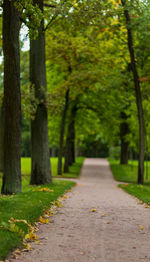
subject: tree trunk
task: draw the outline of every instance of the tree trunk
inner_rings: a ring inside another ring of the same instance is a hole
[[[4,0],[3,5],[3,41],[4,63],[4,171],[2,189],[2,194],[8,194],[17,193],[21,191],[21,103],[20,80],[20,62],[19,41],[20,21],[18,12],[14,6],[14,1]]]
[[[74,147],[75,139],[75,118],[77,109],[76,104],[72,107],[71,111],[68,127],[66,143],[65,155],[64,172],[69,172],[69,166],[72,165],[73,162],[75,162],[75,145]]]
[[[136,97],[136,101],[138,113],[139,129],[139,152],[138,171],[138,184],[143,184],[144,182],[144,150],[145,144],[144,146],[145,136],[145,132],[144,115],[142,103],[142,96],[140,86],[139,78],[137,69],[136,64],[134,50],[133,44],[133,40],[131,26],[130,16],[128,11],[125,6],[126,6],[126,2],[125,0],[121,0],[124,8],[124,13],[126,21],[128,37],[128,47],[130,55],[131,63],[131,69],[133,74],[135,90]]]
[[[120,126],[120,130],[121,146],[120,160],[120,164],[128,164],[128,148],[129,144],[126,140],[126,136],[129,132],[129,128],[127,122],[126,123],[127,117],[125,113],[126,112],[121,112],[121,117],[122,121]]]
[[[2,172],[3,174],[4,168],[4,106],[2,102],[2,105],[0,109],[0,172]]]
[[[44,25],[44,21],[42,20],[39,30],[38,37],[34,40],[30,39],[30,80],[34,88],[35,92],[35,98],[38,102],[35,118],[31,122],[31,135],[32,157],[32,161],[31,182],[29,183],[38,185],[40,184],[51,183],[51,172],[50,167],[48,133],[47,114],[46,101],[46,97],[45,99],[47,89],[46,84],[46,77],[45,54],[45,40]],[[38,5],[43,12],[43,0],[33,0],[34,5]]]
[[[58,155],[58,175],[62,175],[62,164],[63,148],[64,134],[65,128],[66,116],[68,108],[69,98],[69,90],[67,90],[65,98],[65,104],[62,114],[62,116],[60,130],[59,148]]]

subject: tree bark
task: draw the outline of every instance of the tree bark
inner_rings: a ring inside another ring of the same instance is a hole
[[[20,80],[20,60],[19,39],[20,23],[19,14],[14,5],[14,1],[4,0],[3,5],[3,41],[4,63],[4,171],[2,189],[2,194],[10,194],[17,193],[21,191],[21,103]]]
[[[65,127],[66,117],[68,108],[69,98],[69,90],[67,90],[65,98],[65,104],[62,114],[62,116],[60,130],[59,148],[58,155],[58,175],[62,175],[62,164],[63,148],[64,135]]]
[[[126,123],[127,117],[125,113],[126,112],[121,112],[121,117],[122,121],[120,125],[120,131],[121,145],[120,160],[120,164],[128,164],[128,150],[129,144],[126,140],[126,136],[129,132],[129,128],[127,122]]]
[[[2,105],[0,109],[0,172],[4,173],[3,172],[4,170],[4,105],[2,102]]]
[[[145,144],[144,146],[145,136],[145,130],[144,115],[142,103],[142,96],[140,86],[139,78],[136,64],[134,50],[133,44],[133,40],[131,26],[130,16],[128,11],[126,8],[126,2],[125,0],[121,0],[124,8],[124,15],[126,20],[128,39],[128,47],[130,55],[131,63],[131,69],[133,74],[135,91],[136,97],[136,101],[138,114],[139,128],[139,148],[138,175],[138,184],[143,184],[144,182],[144,150]]]
[[[34,40],[30,39],[30,80],[34,88],[35,92],[35,98],[38,102],[35,118],[31,122],[31,135],[32,157],[32,164],[31,179],[30,183],[38,185],[40,184],[51,183],[52,178],[51,180],[50,160],[48,136],[47,112],[46,103],[46,94],[47,88],[46,77],[45,54],[45,41],[44,24],[44,20],[42,20],[41,24],[38,31],[38,37]],[[38,5],[43,13],[43,0],[33,0],[34,5]]]
[[[64,172],[69,172],[69,166],[71,166],[75,160],[75,145],[74,147],[75,139],[75,119],[77,108],[75,103],[71,109],[70,117],[68,127],[66,143],[65,155]]]

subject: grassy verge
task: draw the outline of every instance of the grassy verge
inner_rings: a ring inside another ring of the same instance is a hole
[[[22,241],[22,237],[18,233],[8,230],[9,223],[8,222],[12,216],[15,220],[16,219],[26,220],[32,224],[43,214],[44,210],[49,209],[51,205],[51,203],[64,193],[64,192],[72,187],[75,183],[70,181],[54,180],[52,185],[44,185],[43,187],[53,189],[53,192],[49,192],[33,191],[37,188],[40,189],[41,187],[29,186],[26,177],[23,180],[23,192],[19,194],[11,196],[0,196],[0,226],[4,227],[0,229],[0,260],[5,259],[8,253],[12,250],[20,245]],[[18,223],[19,229],[23,230],[23,234],[27,234],[27,227],[23,222]]]
[[[80,172],[80,170],[82,166],[84,159],[84,157],[78,157],[77,156],[76,161],[71,167],[70,166],[69,173],[65,173],[60,177],[67,178],[77,178]],[[31,158],[23,158],[21,159],[22,173],[24,175],[30,175],[31,171]],[[53,158],[55,157],[51,158],[51,165],[52,175],[53,177],[57,177],[57,158]],[[63,165],[64,163],[64,158],[63,160]]]
[[[145,185],[129,184],[126,185],[122,184],[124,185],[119,185],[119,187],[123,189],[130,194],[136,197],[143,202],[148,204],[149,206],[150,204],[150,186]]]
[[[29,185],[29,182],[31,170],[31,158],[21,158],[22,174],[22,193],[16,195],[10,196],[0,196],[0,260],[5,259],[9,252],[20,245],[22,241],[22,237],[16,232],[10,231],[10,225],[9,221],[11,217],[18,220],[27,220],[28,223],[34,224],[43,213],[45,209],[49,209],[53,201],[58,199],[64,192],[72,187],[75,183],[71,181],[57,180],[53,180],[53,183],[50,185],[46,185],[38,187]],[[61,177],[72,178],[78,178],[84,159],[83,157],[76,158],[76,163],[73,164],[68,173],[63,174]],[[57,158],[51,158],[51,166],[53,178],[57,176]],[[24,223],[20,222],[17,225],[24,235],[27,233],[28,227]],[[38,189],[45,187],[53,190],[53,192],[45,191],[47,192],[38,191],[34,191],[37,187]],[[0,175],[0,189],[1,187],[1,177]]]
[[[127,165],[120,165],[118,160],[110,159],[109,160],[110,166],[115,179],[120,182],[133,183],[137,183],[138,164],[138,161],[129,161],[129,164]],[[149,184],[150,182],[150,161],[149,164],[149,169],[148,180],[146,177],[146,171],[144,176],[145,184]]]
[[[137,172],[138,162],[136,161],[129,161],[129,165],[120,165],[118,160],[109,159],[110,166],[115,179],[116,180],[120,182],[124,182],[129,184],[121,184],[118,186],[130,194],[136,197],[142,201],[148,204],[150,204],[150,169],[149,167],[149,172],[147,180],[146,178],[146,173],[145,176],[145,184],[143,185],[137,185]],[[150,161],[148,164],[148,165],[150,168]]]

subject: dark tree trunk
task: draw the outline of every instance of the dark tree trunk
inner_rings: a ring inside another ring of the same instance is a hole
[[[4,170],[4,106],[2,102],[2,105],[0,109],[0,172],[3,172]]]
[[[35,40],[30,40],[30,80],[35,90],[35,98],[38,102],[38,104],[36,112],[35,117],[31,122],[31,136],[32,158],[31,184],[40,184],[51,183],[51,172],[50,167],[48,133],[47,115],[46,100],[45,96],[46,96],[46,77],[45,54],[45,40],[44,25],[44,21],[42,20],[38,36]],[[33,0],[34,5],[38,5],[43,12],[43,0]]]
[[[75,160],[75,145],[74,147],[75,139],[75,118],[77,109],[76,104],[75,104],[71,109],[70,117],[68,126],[66,142],[65,155],[64,172],[68,172],[69,170],[69,166],[71,166]]]
[[[139,78],[137,69],[136,64],[134,50],[133,44],[133,40],[131,26],[130,16],[128,11],[125,6],[126,6],[126,1],[124,0],[122,0],[122,4],[125,9],[124,8],[124,13],[126,21],[127,26],[128,40],[128,47],[130,55],[131,61],[131,69],[133,74],[135,90],[136,97],[136,101],[138,113],[139,129],[139,148],[138,175],[138,184],[143,184],[144,182],[144,150],[145,144],[144,146],[145,136],[145,132],[144,115],[142,103],[142,96],[140,86]]]
[[[68,108],[69,96],[69,90],[67,90],[65,98],[65,104],[62,114],[62,116],[60,130],[59,148],[58,155],[58,175],[62,175],[62,164],[63,148],[64,135],[65,127],[66,117]]]
[[[122,121],[120,125],[120,131],[121,145],[120,160],[120,164],[128,164],[128,150],[129,144],[126,140],[126,136],[129,132],[129,129],[127,121],[126,123],[127,117],[125,112],[121,112],[121,117]]]
[[[57,149],[56,145],[52,145],[50,152],[52,153],[50,153],[51,157],[57,157]]]
[[[2,194],[8,194],[17,193],[21,191],[21,103],[20,80],[20,62],[19,41],[20,21],[18,12],[14,6],[14,1],[4,0],[3,5],[3,41],[4,63],[4,171],[2,189]]]

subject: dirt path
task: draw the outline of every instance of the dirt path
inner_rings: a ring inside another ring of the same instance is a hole
[[[64,207],[60,208],[57,214],[53,218],[55,223],[51,224],[41,225],[40,230],[39,237],[43,245],[32,244],[34,249],[30,252],[24,254],[17,259],[10,261],[35,262],[90,262],[94,261],[101,262],[129,262],[150,261],[150,209],[146,209],[143,205],[139,205],[137,200],[117,187],[117,183],[113,179],[107,160],[101,159],[86,159],[82,171],[82,175],[76,187],[69,193],[69,198],[64,201]],[[96,212],[91,212],[92,209],[96,209]],[[144,226],[142,231],[139,225]]]

